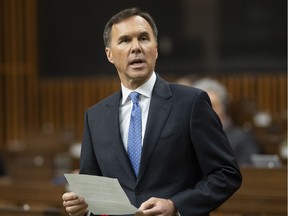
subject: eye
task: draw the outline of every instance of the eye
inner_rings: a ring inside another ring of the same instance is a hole
[[[123,43],[127,43],[131,40],[127,37],[124,37],[119,40],[119,44]]]
[[[147,36],[143,36],[139,39],[141,39],[141,41],[145,41],[149,39],[148,38]]]
[[[147,35],[145,34],[140,36],[140,41],[141,41],[145,42],[150,40],[150,37]]]

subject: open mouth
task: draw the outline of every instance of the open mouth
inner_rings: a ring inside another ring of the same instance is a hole
[[[145,61],[141,59],[135,59],[131,61],[130,64],[131,65],[135,65],[144,63]]]

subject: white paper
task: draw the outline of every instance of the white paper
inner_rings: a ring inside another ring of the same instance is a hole
[[[88,205],[88,210],[97,215],[102,214],[114,215],[116,214],[120,215],[125,214],[134,214],[139,210],[131,204],[128,198],[119,183],[117,179],[109,178],[105,177],[88,175],[78,174],[64,174],[69,184],[71,190],[79,196],[83,197]]]

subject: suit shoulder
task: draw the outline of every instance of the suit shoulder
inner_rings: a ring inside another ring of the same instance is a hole
[[[189,86],[187,86],[175,83],[169,83],[171,92],[172,92],[173,98],[173,100],[180,101],[185,101],[186,103],[189,101],[193,103],[197,101],[201,103],[207,103],[205,102],[211,103],[210,100],[210,99],[207,93],[201,89]]]
[[[116,92],[109,96],[101,100],[95,104],[89,107],[87,110],[88,111],[102,108],[104,106],[110,106],[118,102],[120,97],[120,91]]]
[[[185,94],[191,94],[198,95],[204,92],[203,90],[193,87],[180,84],[174,83],[169,83],[170,87],[172,91],[173,92]]]

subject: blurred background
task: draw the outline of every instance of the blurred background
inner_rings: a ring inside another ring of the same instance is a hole
[[[236,125],[253,136],[259,147],[261,155],[277,158],[277,164],[263,163],[261,168],[255,166],[243,168],[243,174],[249,176],[259,172],[252,183],[248,179],[244,187],[248,189],[241,192],[234,207],[233,203],[220,213],[227,211],[227,215],[246,215],[287,215],[286,203],[287,123],[287,0],[244,0],[240,1],[220,0],[158,0],[119,0],[115,1],[93,0],[0,0],[0,153],[3,163],[4,186],[0,190],[0,204],[18,207],[22,210],[30,211],[36,202],[38,206],[58,207],[50,214],[61,214],[61,193],[66,182],[62,178],[63,173],[77,170],[79,163],[79,147],[81,142],[84,110],[119,89],[120,85],[117,73],[112,65],[106,59],[102,37],[103,28],[108,19],[121,9],[136,6],[148,11],[155,19],[159,32],[159,55],[156,72],[169,81],[178,81],[183,78],[195,79],[199,77],[211,77],[226,86],[230,96],[229,110],[231,117]],[[39,205],[41,198],[36,196],[32,189],[43,188],[43,181],[50,192],[56,189],[51,196],[46,190],[45,195],[50,198]],[[258,207],[239,206],[239,200],[243,204],[244,200],[258,202]],[[271,204],[264,209],[263,200]],[[47,186],[47,182],[59,188]],[[17,194],[17,199],[10,194]],[[23,191],[23,197],[18,192]]]

